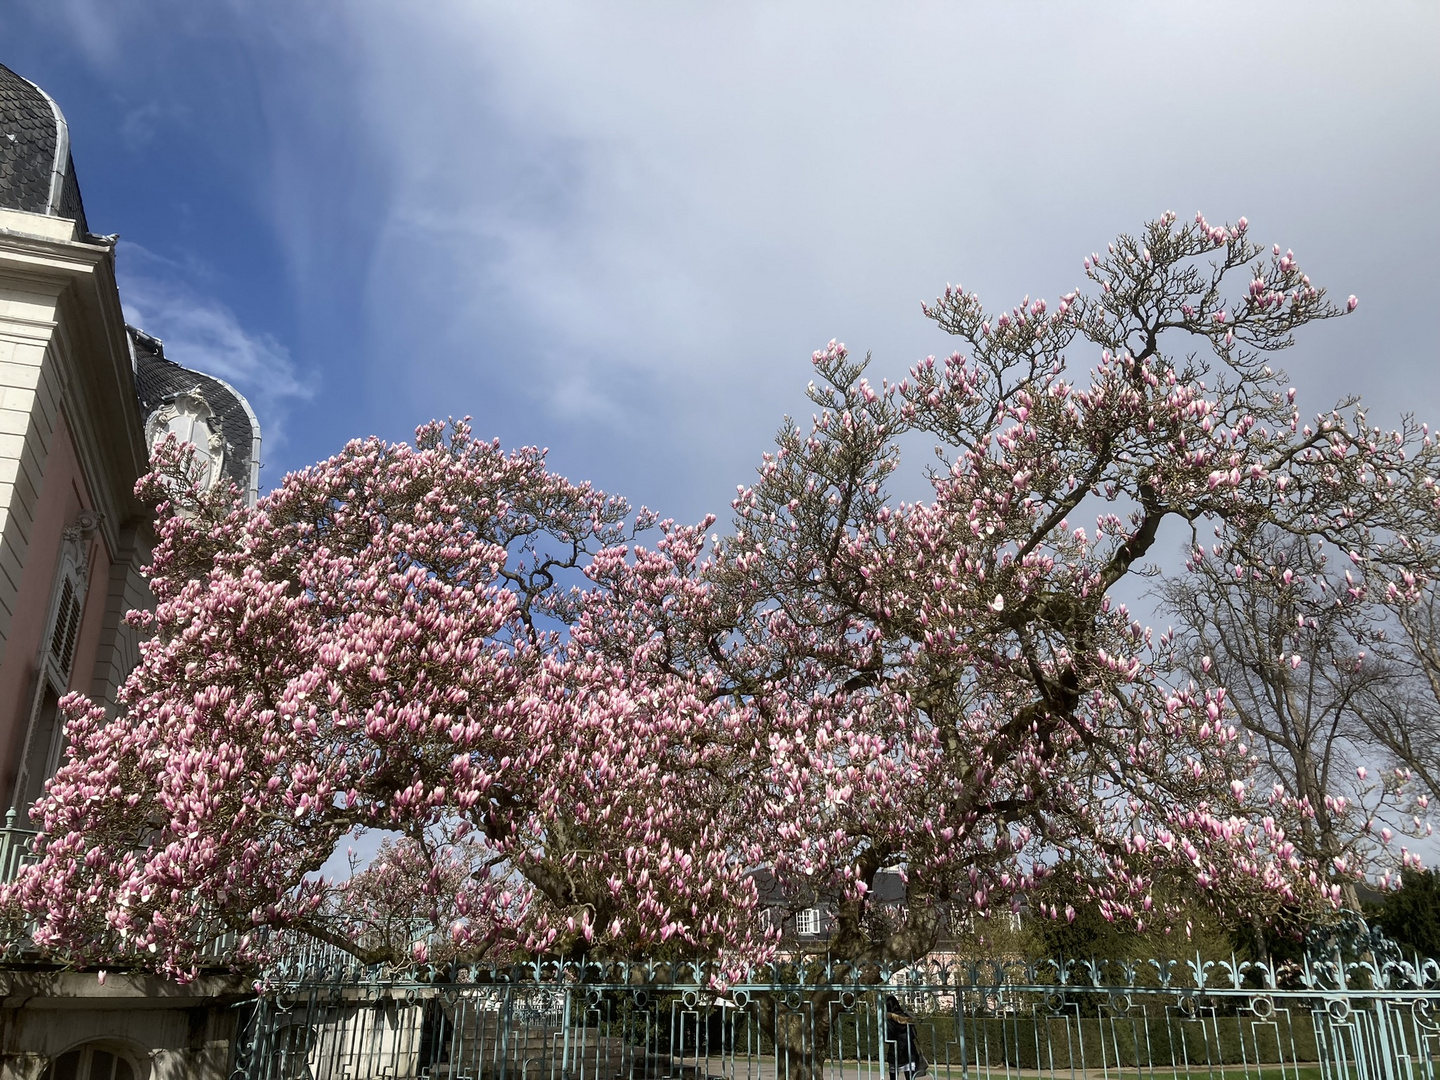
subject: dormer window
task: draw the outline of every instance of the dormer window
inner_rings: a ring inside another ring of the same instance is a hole
[[[127,327],[138,398],[145,421],[145,436],[149,446],[168,434],[197,447],[203,489],[213,488],[223,475],[233,481],[250,506],[258,500],[261,436],[258,419],[242,394],[219,378],[186,368],[165,357],[162,341],[133,327]]]
[[[168,435],[173,434],[179,441],[192,444],[197,448],[197,462],[202,470],[198,479],[201,490],[208,490],[213,486],[222,473],[225,457],[225,442],[220,421],[198,388],[177,395],[167,401],[150,416],[146,426],[147,440],[152,448]]]

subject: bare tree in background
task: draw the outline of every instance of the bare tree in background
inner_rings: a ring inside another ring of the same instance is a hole
[[[1252,750],[1273,782],[1314,809],[1291,838],[1303,856],[1328,869],[1341,887],[1346,907],[1356,910],[1357,849],[1373,850],[1382,840],[1376,814],[1382,812],[1388,792],[1364,767],[1377,702],[1393,701],[1396,685],[1404,681],[1397,665],[1367,655],[1368,624],[1363,589],[1330,568],[1322,546],[1313,540],[1263,529],[1239,548],[1217,552],[1193,551],[1185,574],[1167,580],[1160,593],[1177,623],[1177,656],[1183,672],[1203,687],[1225,687],[1226,700],[1250,737]],[[1408,714],[1389,718],[1397,745],[1413,738]]]
[[[1424,791],[1417,796],[1417,809],[1423,811],[1431,800],[1440,799],[1440,586],[1431,581],[1411,604],[1392,597],[1387,602],[1395,621],[1390,639],[1377,642],[1377,651],[1389,669],[1384,681],[1361,695],[1358,707],[1368,735],[1394,759],[1394,764],[1408,770]]]

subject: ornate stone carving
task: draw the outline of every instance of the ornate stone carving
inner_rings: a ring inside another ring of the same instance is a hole
[[[197,385],[192,389],[175,395],[151,413],[146,424],[146,437],[151,446],[168,434],[173,434],[182,441],[196,445],[202,470],[200,485],[205,490],[215,483],[222,473],[225,461],[226,445],[220,419]]]
[[[91,539],[99,528],[104,516],[93,510],[81,510],[73,523],[64,527],[62,534],[62,550],[60,563],[62,571],[68,570],[82,591],[88,584],[89,561],[86,557],[86,550]]]

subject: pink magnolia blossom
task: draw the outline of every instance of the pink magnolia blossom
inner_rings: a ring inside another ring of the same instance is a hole
[[[1300,534],[1322,527],[1368,558],[1378,527],[1419,533],[1405,513],[1432,513],[1434,495],[1409,497],[1434,455],[1417,430],[1386,439],[1340,409],[1303,428],[1285,380],[1258,360],[1306,323],[1342,314],[1287,256],[1269,258],[1237,229],[1164,217],[1088,260],[1091,291],[987,313],[976,294],[952,287],[924,310],[964,348],[876,388],[838,342],[815,353],[809,429],[786,420],[752,484],[739,487],[729,533],[666,522],[547,471],[542,453],[475,441],[464,423],[422,427],[413,447],[367,439],[284,481],[254,508],[187,486],[184,449],[165,445],[142,492],[160,505],[154,614],[132,617],[152,632],[114,718],[76,694],[65,700],[72,749],[41,802],[40,858],[3,897],[36,921],[36,940],[72,955],[191,973],[217,936],[237,934],[236,963],[263,961],[297,932],[391,963],[562,953],[720,956],[730,970],[774,954],[776,929],[759,915],[761,880],[782,905],[835,907],[834,953],[862,961],[922,956],[959,915],[1008,909],[1023,896],[1058,919],[1083,894],[1109,919],[1179,924],[1182,897],[1258,921],[1334,903],[1330,878],[1289,839],[1315,808],[1257,785],[1224,688],[1174,681],[1171,636],[1142,625],[1117,598],[1169,520],[1217,524],[1216,557],[1262,526]],[[926,500],[898,502],[885,490],[907,432],[941,446]],[[392,837],[377,859],[337,882],[317,876],[330,853],[364,830]],[[909,900],[898,924],[873,904],[877,873],[901,873]],[[1251,298],[1225,295],[1233,275]]]
[[[626,504],[548,473],[538,450],[503,453],[459,424],[421,428],[414,447],[362,440],[316,467],[289,476],[252,510],[227,494],[203,495],[185,484],[186,451],[164,445],[143,492],[160,502],[160,539],[151,569],[157,609],[131,618],[154,632],[124,689],[118,718],[75,694],[66,699],[71,754],[39,804],[41,858],[6,894],[36,919],[35,940],[81,959],[110,957],[186,975],[218,937],[237,935],[236,962],[259,962],[285,944],[278,930],[310,934],[372,960],[496,956],[590,947],[646,951],[664,944],[718,954],[764,950],[765,930],[753,916],[752,854],[729,839],[731,819],[702,745],[707,731],[732,728],[743,711],[709,693],[702,672],[639,681],[584,646],[596,629],[578,570],[654,519],[644,511],[628,526]],[[333,850],[361,830],[392,835],[376,861],[336,883],[316,874]],[[671,562],[699,550],[698,533],[680,530],[666,548]]]

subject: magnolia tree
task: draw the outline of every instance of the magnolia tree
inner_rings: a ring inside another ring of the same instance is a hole
[[[588,601],[564,577],[652,522],[618,501],[550,474],[534,449],[505,454],[458,425],[421,428],[414,447],[356,441],[335,458],[287,478],[256,507],[196,489],[186,449],[165,444],[143,492],[160,503],[159,541],[151,569],[156,611],[130,616],[152,632],[114,718],[78,695],[65,700],[71,754],[42,801],[41,859],[8,892],[36,921],[35,940],[85,960],[138,962],[181,974],[195,970],[217,939],[237,937],[236,961],[262,961],[287,942],[269,931],[294,930],[351,951],[369,962],[568,950],[595,941],[648,952],[677,937],[691,950],[747,955],[759,949],[746,870],[760,855],[727,834],[736,809],[704,735],[735,726],[732,707],[689,674],[636,682],[594,648]],[[357,832],[388,837],[370,865],[339,882],[316,871]]]
[[[1286,254],[1262,252],[1245,228],[1164,217],[1084,262],[1089,288],[989,315],[973,294],[952,288],[925,309],[963,348],[877,387],[839,344],[814,355],[816,416],[806,429],[786,421],[754,484],[740,489],[727,536],[665,522],[549,473],[535,450],[506,455],[459,425],[422,428],[414,447],[369,441],[285,480],[253,509],[188,484],[184,450],[163,446],[145,490],[159,505],[154,614],[132,616],[153,632],[113,719],[78,695],[66,699],[71,753],[40,804],[39,857],[4,898],[34,921],[37,940],[85,959],[131,961],[185,974],[220,934],[238,934],[237,962],[259,962],[292,930],[376,960],[506,957],[544,953],[711,955],[737,967],[775,955],[775,924],[760,914],[756,870],[793,906],[834,905],[833,955],[863,964],[923,956],[961,916],[1020,903],[1064,919],[1057,882],[1134,926],[1184,924],[1186,902],[1261,921],[1334,903],[1338,885],[1294,841],[1314,806],[1254,779],[1254,764],[1224,687],[1174,679],[1175,649],[1118,602],[1168,522],[1218,531],[1211,559],[1233,559],[1263,530],[1342,545],[1374,575],[1412,592],[1432,559],[1434,451],[1410,425],[1383,437],[1351,410],[1303,423],[1286,382],[1265,363],[1303,324],[1343,314]],[[939,445],[929,498],[908,504],[888,494],[902,439],[919,433]],[[334,851],[362,830],[390,837],[380,856],[348,877],[319,873]],[[884,868],[906,877],[905,913],[880,917],[869,897]]]
[[[1366,732],[1393,761],[1402,776],[1415,778],[1411,825],[1418,830],[1432,800],[1440,799],[1440,590],[1440,583],[1433,575],[1415,590],[1391,590],[1387,581],[1378,593],[1392,617],[1393,632],[1373,643],[1374,654],[1385,676],[1375,683],[1377,692],[1366,694],[1359,705]]]
[[[1041,902],[1061,872],[1110,919],[1172,921],[1193,898],[1262,920],[1337,900],[1339,886],[1292,839],[1315,808],[1286,790],[1251,784],[1252,762],[1224,689],[1167,679],[1174,643],[1142,626],[1118,600],[1169,520],[1190,535],[1195,559],[1243,560],[1263,530],[1337,545],[1402,591],[1434,560],[1436,451],[1421,428],[1379,433],[1351,401],[1306,425],[1285,380],[1266,363],[1306,323],[1346,314],[1303,274],[1292,255],[1252,244],[1243,218],[1233,227],[1163,218],[1084,261],[1091,288],[990,315],[974,294],[951,287],[924,311],[964,346],[946,361],[926,360],[899,383],[875,385],[838,344],[815,355],[817,414],[808,430],[786,424],[755,485],[739,491],[735,529],[702,571],[714,620],[666,627],[689,666],[720,672],[724,687],[763,717],[777,874],[801,895],[830,894],[838,905],[834,952],[887,959],[928,950],[956,910],[981,912],[1025,894]],[[917,431],[939,444],[931,500],[895,504],[884,489],[898,462],[897,438]],[[876,871],[898,865],[908,878],[907,920],[878,925],[866,899]],[[1196,537],[1202,521],[1217,537],[1203,557]],[[1095,365],[1074,373],[1067,356],[1078,351]]]

